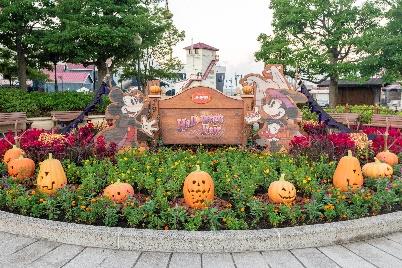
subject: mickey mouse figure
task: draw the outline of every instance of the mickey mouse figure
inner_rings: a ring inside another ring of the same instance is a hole
[[[138,145],[137,135],[139,130],[151,138],[154,136],[154,132],[158,131],[158,127],[154,125],[158,122],[154,119],[149,121],[145,115],[141,115],[141,121],[136,120],[142,113],[145,106],[143,93],[138,90],[134,90],[127,94],[125,94],[118,88],[113,88],[109,94],[109,97],[112,103],[106,108],[106,118],[110,118],[114,120],[113,125],[100,132],[97,136],[104,136],[106,142],[108,143],[112,142],[116,143],[118,148],[121,148],[127,146]]]

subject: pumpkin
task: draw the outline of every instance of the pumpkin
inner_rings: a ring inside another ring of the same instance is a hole
[[[125,202],[128,198],[128,197],[132,197],[134,195],[134,191],[133,187],[129,184],[127,183],[123,183],[118,180],[118,181],[108,186],[104,189],[104,191],[103,195],[107,197],[113,201],[117,203],[121,203]]]
[[[149,150],[149,147],[146,142],[142,142],[138,148],[139,153],[141,153],[141,154]]]
[[[381,152],[376,155],[376,158],[382,162],[384,162],[392,166],[398,164],[399,160],[397,155],[393,153],[388,150],[384,150],[386,151]]]
[[[19,148],[15,145],[13,145],[13,147],[5,152],[3,159],[3,162],[7,165],[11,160],[19,158],[20,156],[25,154],[25,152],[21,149]]]
[[[291,203],[295,200],[296,196],[296,190],[293,184],[292,183],[285,180],[285,174],[282,174],[279,180],[275,181],[271,183],[268,189],[268,196],[271,202],[279,204],[280,203]]]
[[[21,180],[29,178],[33,176],[35,172],[35,164],[33,160],[28,158],[24,158],[21,154],[20,157],[16,159],[12,160],[8,163],[8,174],[13,177],[19,180]]]
[[[201,171],[198,165],[196,167],[196,171],[191,172],[185,179],[183,189],[184,200],[186,204],[191,208],[199,209],[207,206],[207,203],[212,202],[214,198],[214,183],[212,178],[207,172]]]
[[[152,86],[151,85],[149,89],[151,94],[158,95],[161,93],[161,88],[159,86],[155,85]]]
[[[363,166],[362,170],[365,177],[378,178],[389,178],[392,176],[393,172],[393,168],[389,164],[380,162],[377,158],[375,158],[375,162],[368,163]]]
[[[53,194],[59,189],[64,187],[67,183],[67,179],[64,170],[60,161],[52,158],[52,153],[49,153],[49,158],[45,160],[39,164],[39,172],[37,178],[37,186],[40,192],[48,194]]]
[[[243,93],[247,95],[252,94],[253,90],[253,87],[249,85],[244,85],[242,89]]]
[[[335,187],[342,191],[348,191],[350,188],[353,192],[361,188],[363,184],[363,176],[359,160],[353,156],[350,149],[347,156],[343,156],[339,161],[333,176],[333,183]]]

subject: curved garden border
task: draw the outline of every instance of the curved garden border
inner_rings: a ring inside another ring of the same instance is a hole
[[[96,226],[59,222],[33,218],[0,211],[0,231],[5,232],[64,243],[92,247],[97,247],[115,249],[143,251],[188,252],[227,252],[260,251],[278,249],[286,249],[322,246],[359,240],[384,235],[402,230],[402,211],[354,220],[321,224],[260,230],[228,231],[175,231],[147,230],[128,228]]]

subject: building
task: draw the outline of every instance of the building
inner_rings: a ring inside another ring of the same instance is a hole
[[[378,78],[373,78],[366,82],[362,82],[345,80],[339,80],[338,84],[338,88],[337,105],[343,105],[347,104],[352,105],[364,105],[362,104],[371,105],[380,104],[381,100],[381,90],[383,86],[383,81]],[[318,85],[318,89],[325,89],[329,90],[329,80],[323,82]]]

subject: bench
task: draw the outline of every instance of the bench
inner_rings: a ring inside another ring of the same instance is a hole
[[[388,126],[392,128],[402,128],[402,116],[394,115],[390,115],[374,114],[372,117],[371,123],[369,124],[368,125],[368,126],[381,127],[386,127]]]
[[[53,111],[51,112],[51,116],[53,123],[53,124],[55,128],[60,122],[62,126],[66,125],[76,119],[81,113],[81,111]],[[86,117],[84,117],[84,122],[86,119]]]
[[[359,118],[359,114],[355,113],[328,113],[333,119],[347,126],[347,127],[354,126],[358,126],[359,122],[358,120]]]
[[[27,117],[25,112],[14,112],[12,113],[0,113],[0,127],[5,126],[13,126],[14,131],[15,130],[24,130],[28,127],[29,128],[32,123],[27,121]]]

